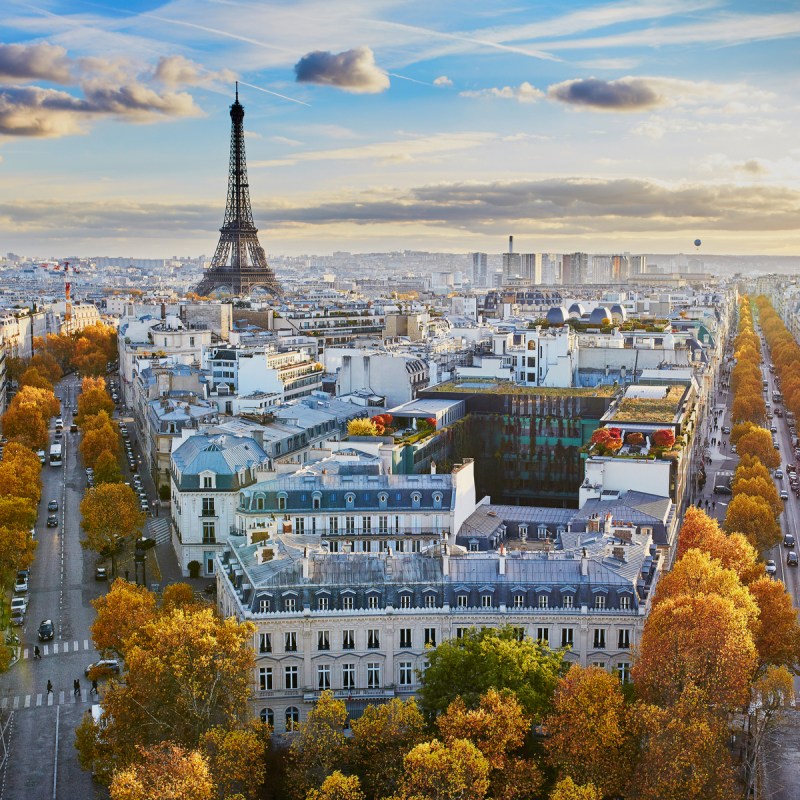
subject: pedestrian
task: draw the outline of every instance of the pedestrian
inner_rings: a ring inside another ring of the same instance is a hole
[[[79,679],[75,679],[73,683],[73,694],[77,697],[80,693],[80,683]]]
[[[716,501],[712,501],[712,509],[715,513],[716,504]]]
[[[47,680],[47,694],[49,695],[53,693],[53,686],[51,680]]]
[[[98,683],[97,679],[93,679],[92,682],[92,687],[91,692],[95,695],[99,695],[98,688]]]
[[[130,570],[126,569],[124,575],[125,573],[125,581],[128,582],[129,582],[129,571]]]
[[[35,647],[34,645],[34,660],[37,660],[41,658],[40,650],[37,644]]]

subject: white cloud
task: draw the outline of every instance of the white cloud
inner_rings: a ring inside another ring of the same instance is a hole
[[[453,81],[449,78],[445,74],[434,79],[433,83],[437,86],[453,86]]]
[[[468,90],[460,92],[460,96],[474,98],[490,97],[516,100],[521,103],[532,103],[543,97],[544,93],[535,87],[527,81],[523,81],[518,87],[506,86],[501,88],[495,87],[476,90]]]
[[[338,53],[332,53],[328,51],[314,51],[306,54],[295,65],[296,81],[303,83],[311,83],[340,88],[353,93],[380,93],[389,88],[390,82],[386,72],[376,65],[373,52],[369,47],[364,46]]]
[[[167,86],[179,86],[202,85],[217,81],[233,84],[236,75],[230,70],[224,69],[217,72],[208,70],[201,65],[180,55],[160,57],[153,73],[154,79]]]

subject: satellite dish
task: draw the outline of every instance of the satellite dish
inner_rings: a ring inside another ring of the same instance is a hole
[[[700,247],[702,243],[700,239],[695,239],[694,242],[695,247]]]

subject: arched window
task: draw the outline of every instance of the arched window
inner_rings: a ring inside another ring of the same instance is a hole
[[[264,509],[264,497],[262,496],[258,496],[255,500],[255,506],[256,510],[263,511]]]
[[[347,493],[345,496],[345,500],[347,508],[352,508],[354,504],[355,500],[355,495],[352,493]]]
[[[384,492],[381,492],[378,497],[379,501],[380,507],[385,507],[388,501],[388,494]]]
[[[290,732],[295,730],[299,724],[299,711],[297,707],[291,706],[286,708],[285,717],[286,732]]]
[[[262,722],[267,724],[274,729],[274,711],[270,708],[263,708],[260,712],[260,718]]]
[[[433,495],[433,499],[434,507],[439,508],[441,507],[443,495],[436,491]]]
[[[418,492],[413,492],[411,496],[412,502],[413,507],[419,507],[421,499],[421,494]]]

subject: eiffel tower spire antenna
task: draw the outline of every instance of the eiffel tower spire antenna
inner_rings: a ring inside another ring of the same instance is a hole
[[[225,214],[218,244],[210,267],[204,274],[195,291],[204,296],[217,289],[226,288],[234,295],[248,294],[254,287],[262,288],[278,296],[281,292],[280,286],[267,262],[265,253],[259,242],[250,204],[245,149],[243,121],[245,112],[239,101],[237,80],[235,88],[235,102],[230,106],[231,126],[231,138],[227,198]]]

